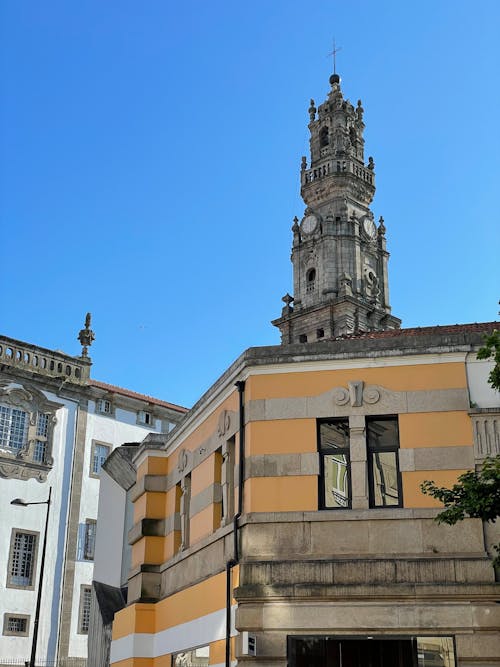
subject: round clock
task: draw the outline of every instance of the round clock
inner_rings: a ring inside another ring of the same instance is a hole
[[[303,220],[301,224],[301,230],[306,234],[311,234],[316,229],[318,222],[317,217],[309,213]]]
[[[371,218],[367,217],[365,217],[363,221],[363,229],[365,233],[370,239],[374,239],[376,236],[376,228],[375,224]]]

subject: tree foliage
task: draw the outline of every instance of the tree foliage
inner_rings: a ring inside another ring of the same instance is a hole
[[[486,359],[493,358],[494,364],[495,364],[489,375],[488,381],[494,389],[500,391],[500,331],[494,330],[493,332],[485,337],[484,346],[480,348],[477,354],[477,359]]]
[[[457,482],[451,489],[436,486],[433,481],[425,481],[421,486],[422,492],[435,498],[443,503],[445,508],[436,518],[437,522],[453,525],[467,517],[476,518],[493,523],[500,515],[500,456],[486,458],[481,469],[477,471],[469,471],[459,476]],[[494,547],[498,554],[494,561],[494,565],[500,565],[500,544]]]

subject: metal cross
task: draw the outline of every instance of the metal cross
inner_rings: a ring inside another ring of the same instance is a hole
[[[343,48],[341,47],[336,48],[336,43],[334,38],[333,40],[333,48],[332,52],[329,53],[328,56],[333,56],[333,73],[336,74],[336,54]]]

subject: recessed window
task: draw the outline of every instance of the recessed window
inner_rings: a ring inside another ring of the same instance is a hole
[[[0,447],[13,451],[18,451],[27,443],[29,422],[29,414],[25,411],[3,405],[0,405]]]
[[[316,333],[317,335],[317,339],[321,339],[324,338],[324,330],[323,328],[319,328]]]
[[[140,410],[137,414],[137,422],[140,424],[149,426],[153,424],[154,422],[153,416],[151,412],[142,410]]]
[[[305,334],[301,334],[299,337],[299,342],[302,343],[307,343],[307,335]]]
[[[318,445],[320,456],[320,508],[325,509],[345,509],[350,507],[351,503],[350,463],[349,446],[349,423],[347,419],[319,421],[318,432]]]
[[[368,457],[369,499],[370,507],[402,506],[402,488],[400,476],[398,459],[399,441],[397,417],[367,417],[366,422]]]
[[[28,636],[29,626],[29,616],[16,614],[7,613],[4,614],[3,635],[12,636]]]
[[[91,586],[81,586],[80,593],[80,602],[79,615],[78,634],[88,634],[90,622],[91,596]]]
[[[112,414],[112,404],[110,400],[104,399],[98,399],[96,403],[96,407],[97,411],[98,412],[102,414]]]
[[[87,519],[84,523],[79,525],[78,548],[78,552],[77,556],[78,560],[92,561],[94,560],[96,528],[96,521],[92,519]]]
[[[307,271],[306,276],[306,293],[311,293],[315,291],[316,283],[316,268],[312,268]]]
[[[321,129],[319,134],[320,142],[320,147],[324,147],[328,145],[329,143],[329,133],[328,126],[327,128],[326,126]]]
[[[90,472],[91,476],[96,477],[100,475],[102,465],[111,452],[111,446],[106,444],[93,441],[91,455],[91,463]]]
[[[33,588],[36,557],[38,542],[38,533],[29,531],[24,531],[13,529],[12,533],[8,569],[7,586],[17,588]]]

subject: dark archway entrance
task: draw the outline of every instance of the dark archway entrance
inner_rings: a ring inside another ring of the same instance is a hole
[[[288,667],[455,667],[453,640],[451,637],[353,637],[347,638],[316,636],[301,637],[288,636]]]

